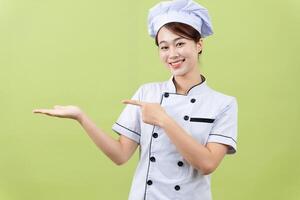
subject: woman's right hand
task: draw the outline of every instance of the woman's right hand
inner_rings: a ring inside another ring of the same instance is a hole
[[[80,108],[76,106],[71,105],[65,106],[56,105],[55,107],[54,105],[54,109],[35,109],[34,108],[33,113],[39,113],[62,118],[68,118],[78,120],[82,114],[82,112]]]

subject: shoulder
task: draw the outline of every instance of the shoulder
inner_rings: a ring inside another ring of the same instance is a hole
[[[155,82],[151,82],[145,83],[140,86],[141,87],[145,89],[159,89],[163,87],[167,84],[167,81],[159,81]]]
[[[237,107],[237,97],[221,92],[210,87],[209,88],[209,98],[208,98],[211,102],[212,103],[219,105],[219,108],[221,108],[221,110],[225,109],[229,107]]]
[[[209,89],[211,94],[213,98],[219,99],[223,101],[236,101],[236,97],[231,95],[227,94],[224,93],[211,88],[211,86]]]
[[[159,92],[163,90],[166,86],[167,85],[167,81],[163,81],[159,82],[151,82],[145,83],[141,85],[140,85],[139,89],[142,93],[146,91],[147,92]]]
[[[160,102],[161,95],[163,91],[164,91],[167,86],[166,87],[167,82],[165,81],[161,82],[150,82],[142,84],[138,89],[139,97],[140,97],[139,99],[144,101],[155,102]]]

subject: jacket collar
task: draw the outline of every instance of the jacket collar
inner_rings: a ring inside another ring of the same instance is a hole
[[[202,79],[202,82],[194,85],[188,90],[186,94],[178,94],[179,95],[187,95],[185,96],[191,95],[195,95],[203,93],[204,91],[208,89],[206,78],[201,74],[200,75]],[[167,92],[176,94],[176,87],[174,83],[174,75],[172,75],[168,81],[167,84]]]

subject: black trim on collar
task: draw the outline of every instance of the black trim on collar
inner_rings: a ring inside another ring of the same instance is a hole
[[[166,92],[166,93],[178,95],[188,96],[191,90],[196,87],[200,85],[205,83],[206,85],[206,78],[201,74],[200,73],[201,78],[201,82],[196,84],[189,88],[185,94],[180,94],[176,92],[176,88],[174,79],[176,78],[173,75],[172,79],[169,79],[169,84],[171,84],[171,87],[174,88],[174,92],[172,91],[171,93],[170,91]],[[204,85],[203,87],[205,87]]]
[[[191,89],[203,83],[204,81],[205,83],[206,78],[201,74],[200,74],[202,81],[199,83],[191,87],[186,93],[187,95]]]

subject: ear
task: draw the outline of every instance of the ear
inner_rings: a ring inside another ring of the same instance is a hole
[[[200,38],[198,42],[196,44],[197,51],[198,53],[202,50],[204,45],[203,42],[203,38]]]

